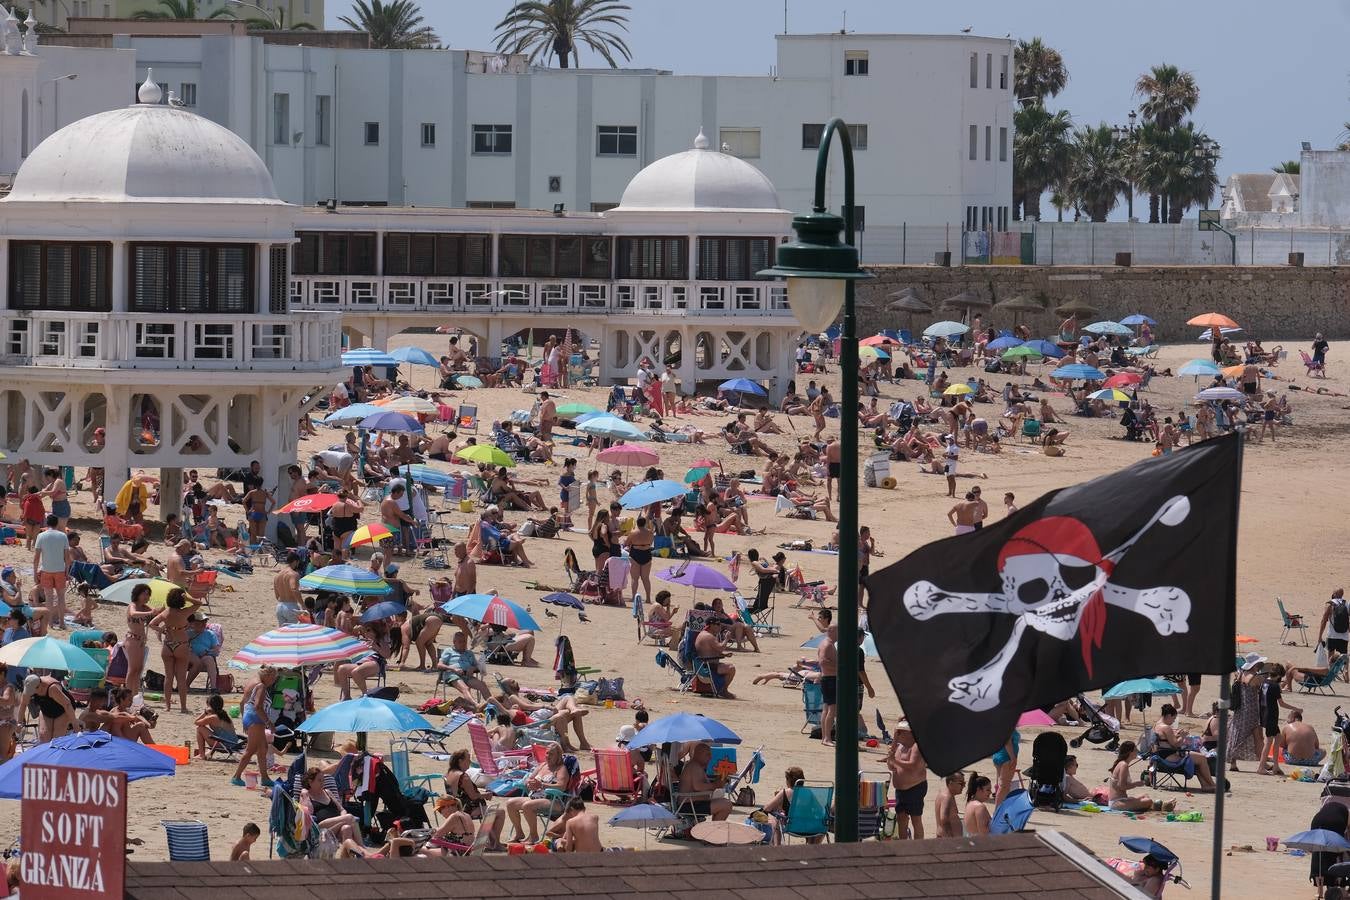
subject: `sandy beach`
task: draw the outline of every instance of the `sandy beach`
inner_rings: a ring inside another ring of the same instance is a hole
[[[562,619],[544,618],[539,592],[523,586],[528,581],[565,588],[561,557],[568,546],[589,564],[589,539],[574,531],[554,540],[531,538],[527,546],[534,568],[480,567],[479,590],[494,590],[528,607],[544,624],[537,653],[543,667],[509,672],[527,685],[551,686],[552,641],[563,621],[580,665],[599,666],[606,676],[624,676],[627,698],[642,698],[654,718],[678,710],[707,713],[742,735],[742,760],[761,745],[768,762],[755,791],[760,804],[773,795],[787,766],[802,766],[808,780],[829,780],[833,770],[832,752],[802,734],[801,691],[749,683],[755,674],[783,669],[805,653],[798,646],[817,631],[791,593],[777,595],[775,617],[783,636],[760,639],[762,653],[737,653],[736,700],[718,700],[677,693],[674,677],[654,664],[655,647],[636,644],[633,620],[627,607],[590,607],[586,624],[570,613]],[[1238,630],[1257,639],[1249,648],[1278,662],[1312,663],[1314,648],[1281,646],[1276,597],[1309,620],[1314,638],[1324,602],[1343,576],[1328,565],[1350,537],[1350,523],[1336,513],[1350,469],[1339,450],[1350,431],[1350,398],[1292,392],[1295,426],[1280,430],[1276,443],[1248,442],[1240,524]],[[1224,831],[1225,897],[1256,897],[1284,891],[1310,895],[1307,859],[1266,851],[1266,836],[1283,837],[1306,828],[1317,807],[1320,785],[1255,774],[1250,759],[1232,779]],[[161,819],[198,819],[209,824],[213,858],[223,859],[245,823],[257,822],[265,832],[254,853],[265,857],[267,800],[258,793],[229,785],[233,763],[192,761],[171,779],[153,779],[132,785],[128,836],[143,840],[135,858],[168,859]],[[963,452],[962,471],[987,474],[980,483],[995,520],[1002,517],[1002,493],[1013,490],[1021,502],[1147,457],[1153,445],[1116,440],[1122,431],[1116,420],[1070,418],[1066,456],[1051,459],[1027,442],[1010,438],[999,456]],[[1204,822],[1170,822],[1161,814],[1035,813],[1030,827],[1060,829],[1103,857],[1118,855],[1120,835],[1143,834],[1162,842],[1181,857],[1194,897],[1208,897],[1214,797],[1170,792],[1180,811],[1199,810]],[[949,532],[945,479],[921,473],[913,463],[892,463],[896,490],[862,488],[859,524],[870,525],[885,556],[876,569]],[[225,629],[223,660],[274,623],[273,569],[260,564],[252,576],[221,580],[234,589],[213,595],[214,619]],[[772,500],[755,500],[750,503],[750,525],[766,535],[717,537],[718,556],[754,548],[771,555],[781,542],[807,537],[824,546],[832,524],[776,517]],[[667,476],[678,479],[701,455],[723,460],[731,470],[762,467],[763,459],[730,455],[716,430],[728,416],[707,415],[671,421],[703,428],[708,443],[654,445]],[[1283,391],[1293,383],[1350,393],[1350,371],[1343,363],[1350,344],[1334,344],[1329,355],[1330,378],[1306,379],[1293,347],[1270,388]],[[479,406],[482,435],[514,409],[528,409],[535,398],[516,389],[481,389],[456,395]],[[1194,379],[1157,377],[1145,392],[1161,417],[1189,403],[1197,387]],[[618,728],[631,721],[631,711],[593,707],[584,725],[595,746],[612,746]],[[1299,706],[1329,748],[1336,697],[1286,696]],[[878,694],[863,707],[870,723],[874,706],[893,725],[901,709],[878,661],[867,665]],[[401,700],[416,705],[432,694],[432,675],[390,669],[387,683],[401,687]],[[788,560],[812,578],[836,579],[836,556],[788,550]],[[1103,780],[1114,754],[1086,744],[1079,753],[1081,779],[1091,787]],[[193,737],[192,716],[161,711],[156,741],[179,745]],[[538,479],[545,498],[556,502],[559,467],[528,463],[515,471],[518,480]],[[97,523],[90,493],[75,494],[75,526],[96,549]],[[1189,359],[1207,356],[1207,344],[1164,347],[1155,366],[1176,368]],[[446,573],[407,562],[400,575],[426,599],[426,582]],[[786,435],[764,437],[773,448],[787,450],[796,436],[810,436],[809,418],[795,417]],[[921,384],[881,384],[881,409],[897,398],[913,399]],[[303,441],[304,454],[342,442],[343,430],[320,427],[320,437]],[[607,388],[568,388],[562,397],[603,407]],[[30,569],[33,560],[21,545],[0,547],[0,563]],[[124,631],[123,607],[99,606],[96,626]],[[642,847],[639,833],[605,827],[602,836],[609,845]],[[0,833],[18,835],[19,804],[0,803]],[[444,337],[402,334],[394,345],[410,343],[440,353]],[[862,769],[884,771],[884,747],[861,750]],[[1122,727],[1122,737],[1132,739],[1156,716],[1157,706]],[[1206,677],[1196,710],[1207,709],[1218,693],[1218,678]],[[320,707],[337,699],[331,677],[316,688]],[[443,763],[415,756],[415,772],[443,772]],[[416,386],[430,388],[434,369],[415,368]],[[675,602],[687,610],[693,600],[687,589],[675,589]],[[582,447],[577,450],[579,475],[593,466]],[[1036,729],[1023,729],[1023,767]],[[206,696],[200,689],[189,698],[194,712],[204,708]],[[821,379],[838,396],[838,369]],[[742,568],[741,588],[753,592],[753,577]],[[603,823],[617,809],[594,803]],[[1067,399],[1051,400],[1061,416],[1070,413]],[[150,668],[160,670],[158,647],[152,642]],[[953,369],[953,380],[980,373],[973,369]],[[679,849],[682,844],[651,842],[652,849]],[[467,526],[472,514],[458,512],[452,521]],[[370,746],[380,750],[387,738],[373,734]],[[1201,719],[1181,722],[1196,732],[1204,726]],[[930,799],[940,785],[930,774]],[[582,768],[591,768],[590,754],[582,753]],[[924,822],[932,833],[931,801]],[[987,761],[973,769],[992,775]],[[235,670],[236,687],[248,676]],[[167,558],[162,543],[153,554]],[[454,742],[467,747],[463,731]]]

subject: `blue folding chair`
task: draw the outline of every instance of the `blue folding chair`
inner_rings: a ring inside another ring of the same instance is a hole
[[[790,836],[809,840],[818,838],[828,841],[830,822],[834,796],[834,786],[830,784],[820,784],[808,785],[800,780],[793,788],[788,816],[783,828],[785,838]]]
[[[812,729],[820,727],[823,708],[823,694],[819,683],[812,681],[804,681],[801,688],[804,718],[804,723],[801,729],[801,733],[809,733]]]
[[[165,829],[169,852],[169,857],[171,862],[210,861],[208,828],[205,823],[193,820],[165,820],[160,823]]]

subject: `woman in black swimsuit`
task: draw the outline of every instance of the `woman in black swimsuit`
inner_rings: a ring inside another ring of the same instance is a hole
[[[487,806],[482,794],[467,774],[470,764],[471,755],[468,749],[460,749],[451,755],[444,781],[446,795],[457,799],[461,808],[472,816],[481,816]]]
[[[592,549],[595,569],[598,573],[603,567],[611,554],[612,535],[609,518],[609,510],[601,509],[596,511],[596,516],[590,531],[590,536],[593,542]]]
[[[40,676],[31,673],[25,678],[19,715],[25,720],[30,703],[36,705],[39,716],[39,742],[45,742],[64,735],[75,726],[75,712],[71,698],[59,680],[50,676]]]
[[[330,795],[325,787],[323,770],[317,767],[310,767],[305,774],[301,801],[309,804],[315,825],[332,833],[340,845],[344,839],[358,840],[360,836],[355,817],[345,811],[335,798]]]
[[[338,493],[339,500],[330,509],[330,523],[334,541],[334,550],[343,549],[347,538],[358,526],[358,517],[363,505],[344,489]]]
[[[631,593],[636,596],[639,580],[645,590],[644,597],[652,597],[650,576],[653,553],[654,534],[645,516],[639,516],[636,521],[636,526],[626,539],[630,562],[630,579]]]

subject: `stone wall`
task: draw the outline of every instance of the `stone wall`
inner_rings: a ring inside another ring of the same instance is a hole
[[[1057,306],[1073,299],[1095,307],[1098,313],[1079,324],[1141,313],[1156,319],[1155,336],[1166,343],[1196,339],[1198,330],[1184,322],[1202,312],[1217,311],[1230,316],[1246,329],[1245,333],[1265,341],[1304,341],[1320,330],[1330,339],[1350,339],[1350,269],[1343,267],[1104,267],[974,266],[948,268],[931,266],[868,266],[877,279],[858,283],[859,336],[871,334],[882,328],[913,328],[915,335],[934,321],[961,318],[960,313],[940,310],[941,301],[966,290],[996,302],[1025,294],[1046,301],[1049,312],[1020,315],[1038,336],[1052,335],[1062,318],[1052,311]],[[910,314],[885,311],[887,295],[911,285],[934,310],[933,314]],[[1002,329],[1013,325],[1012,314],[985,310],[984,321]]]

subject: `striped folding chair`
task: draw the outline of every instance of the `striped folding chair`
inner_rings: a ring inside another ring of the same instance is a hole
[[[208,828],[205,823],[193,820],[161,821],[166,833],[170,861],[210,861],[208,832]]]

